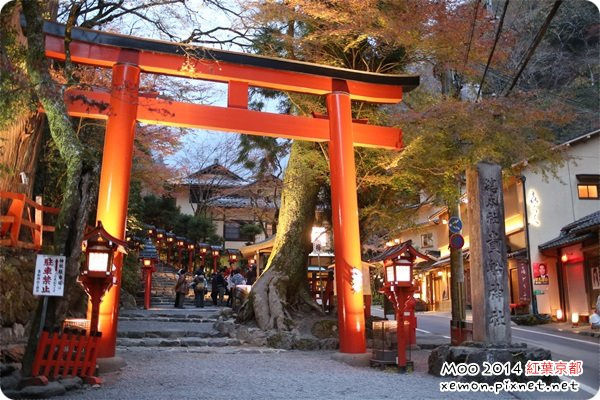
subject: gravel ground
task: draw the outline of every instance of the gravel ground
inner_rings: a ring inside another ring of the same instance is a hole
[[[100,387],[71,392],[60,398],[75,399],[241,399],[412,399],[489,399],[491,394],[463,393],[439,393],[439,383],[443,380],[419,371],[410,374],[401,374],[368,368],[357,368],[331,360],[332,352],[314,352],[286,351],[261,354],[260,347],[252,354],[250,348],[237,348],[242,352],[232,354],[232,347],[207,351],[177,348],[173,349],[149,348],[120,348],[117,354],[127,360],[127,366],[120,372],[104,375],[104,384]],[[417,369],[421,369],[426,353],[416,355]],[[501,395],[494,398],[514,398],[509,395]]]

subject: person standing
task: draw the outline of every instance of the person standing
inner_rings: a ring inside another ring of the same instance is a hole
[[[230,280],[230,292],[228,300],[228,306],[233,307],[236,294],[237,286],[239,285],[243,285],[247,282],[246,281],[241,273],[242,272],[238,269],[237,269],[233,271],[232,272]]]
[[[226,288],[226,282],[223,276],[221,271],[219,270],[213,280],[212,287],[213,291],[212,295],[214,304],[217,305],[217,296],[219,300],[219,305],[223,305],[224,301],[224,297]]]
[[[184,308],[184,303],[185,297],[189,289],[188,284],[186,280],[186,273],[185,269],[180,269],[178,273],[178,278],[175,287],[176,296],[175,299],[175,308]]]
[[[212,301],[215,306],[217,305],[218,292],[217,285],[217,274],[218,273],[214,272],[211,276],[211,295]]]
[[[252,268],[248,271],[246,281],[248,285],[252,285],[255,282],[256,278],[256,266],[252,266]]]
[[[201,275],[196,275],[194,279],[193,286],[195,297],[195,306],[203,308],[204,306],[204,300],[206,284],[206,281],[203,274],[199,274]]]

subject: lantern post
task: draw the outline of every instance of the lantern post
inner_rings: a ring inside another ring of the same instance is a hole
[[[406,359],[406,349],[411,340],[411,335],[407,330],[411,330],[411,324],[405,317],[405,313],[410,311],[411,305],[414,310],[414,298],[412,298],[413,287],[412,278],[412,273],[414,258],[409,252],[389,261],[384,264],[384,276],[385,282],[383,287],[380,291],[384,294],[393,305],[396,311],[397,331],[397,365],[402,370],[412,370],[413,366],[412,361]]]
[[[205,268],[206,257],[211,250],[211,249],[210,245],[204,243],[200,243],[199,246],[199,251],[201,266],[203,273],[206,273]]]
[[[213,271],[216,275],[217,271],[217,267],[218,259],[220,256],[220,250],[217,248],[212,247],[213,267]]]
[[[194,264],[195,248],[194,244],[190,242],[187,246],[188,254],[188,269],[191,274],[192,272],[193,274],[195,265]]]
[[[144,308],[149,309],[151,305],[151,293],[152,277],[152,273],[156,271],[156,267],[155,265],[158,260],[158,253],[155,246],[153,245],[151,240],[148,238],[144,244],[144,248],[140,253],[139,257],[142,262],[142,269],[145,283],[144,300]]]
[[[104,295],[111,287],[116,279],[115,273],[116,269],[113,265],[115,251],[125,252],[126,242],[118,239],[109,234],[103,227],[101,221],[98,221],[96,227],[84,237],[82,244],[82,250],[85,255],[85,262],[80,272],[79,279],[90,299],[91,305],[90,332],[94,333],[98,332],[98,325],[101,299]]]
[[[171,265],[172,255],[172,251],[173,247],[175,244],[175,235],[172,233],[167,233],[166,236],[167,257],[167,263]]]

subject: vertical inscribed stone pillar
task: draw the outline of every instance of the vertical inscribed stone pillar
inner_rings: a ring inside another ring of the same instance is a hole
[[[473,340],[492,344],[511,343],[511,338],[508,287],[507,264],[501,167],[496,164],[481,162],[467,171],[468,212],[470,229],[470,254],[471,290],[473,309]]]

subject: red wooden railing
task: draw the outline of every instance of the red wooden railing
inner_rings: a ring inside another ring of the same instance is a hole
[[[0,192],[0,199],[7,199],[11,201],[6,215],[0,215],[0,246],[24,248],[38,250],[42,248],[44,232],[54,232],[54,225],[43,225],[44,213],[57,215],[61,209],[51,207],[43,206],[41,196],[37,196],[35,202],[22,193],[4,192]],[[31,230],[31,241],[21,240],[20,236],[22,225]]]
[[[32,376],[43,376],[48,378],[69,377],[78,376],[87,380],[95,378],[96,363],[97,357],[97,347],[101,334],[97,333],[88,334],[85,330],[73,329],[64,329],[63,333],[43,331],[39,340],[35,358],[32,370]]]

